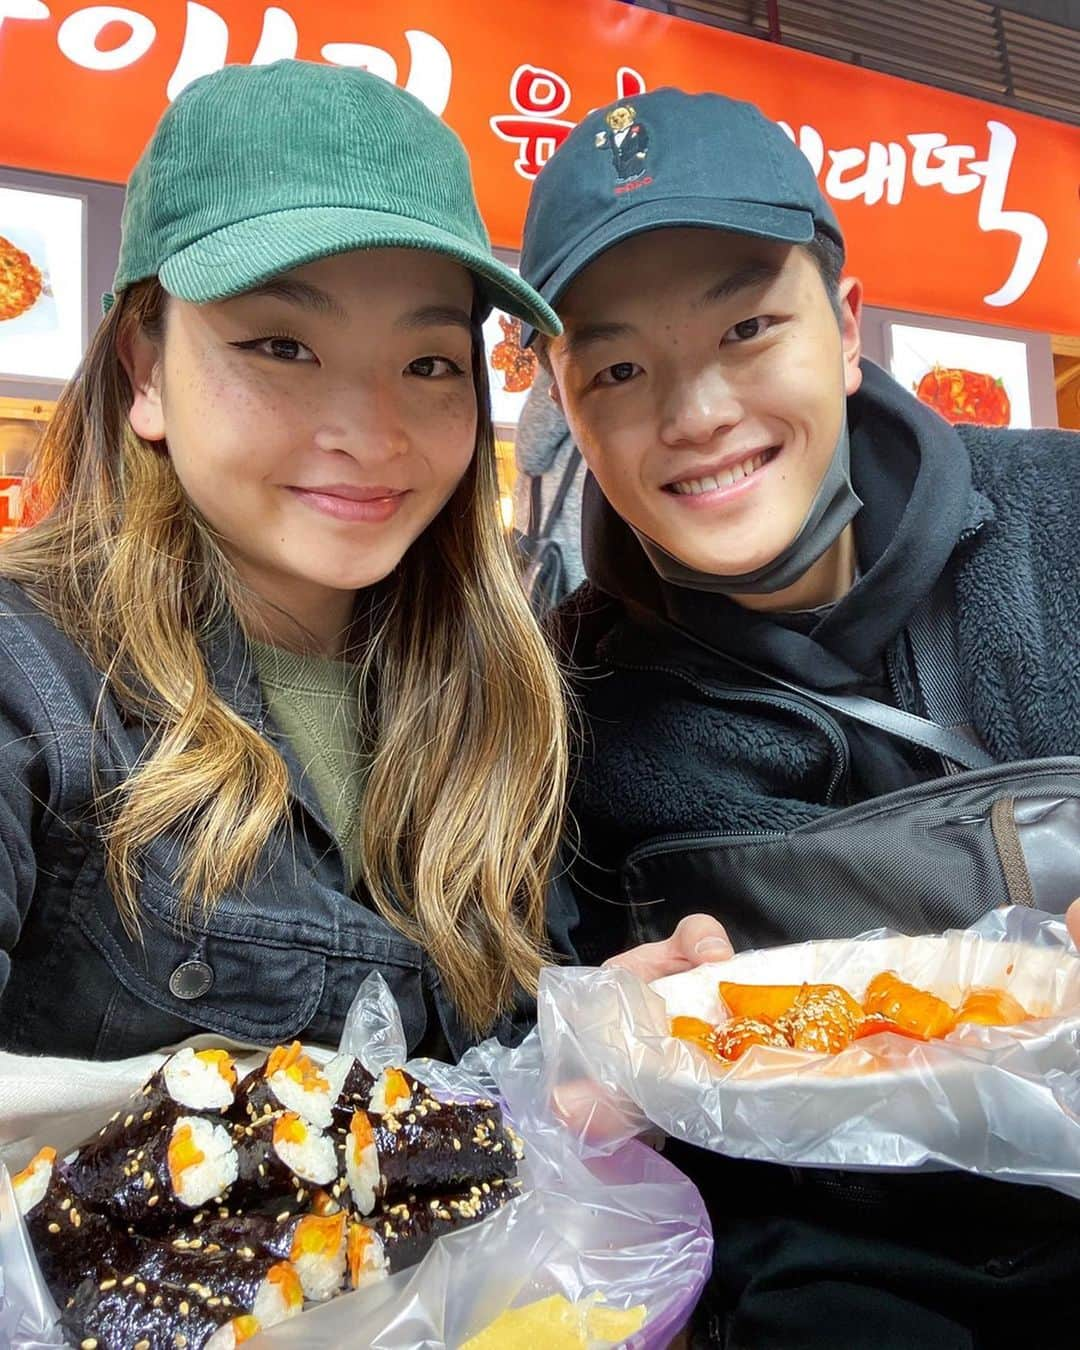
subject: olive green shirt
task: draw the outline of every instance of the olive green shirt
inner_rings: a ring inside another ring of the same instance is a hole
[[[287,737],[316,794],[341,849],[350,890],[355,886],[361,867],[360,809],[370,758],[362,746],[360,722],[360,672],[356,665],[319,656],[296,654],[277,647],[254,643],[251,649],[264,697],[276,726]]]

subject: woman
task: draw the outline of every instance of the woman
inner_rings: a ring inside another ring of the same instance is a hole
[[[523,599],[496,517],[496,472],[479,325],[492,302],[551,333],[558,325],[546,303],[490,254],[458,138],[411,96],[364,72],[293,61],[256,68],[230,67],[190,85],[166,113],[129,183],[115,296],[47,432],[35,473],[46,515],[0,551],[0,1040],[6,1049],[112,1059],[176,1041],[199,1029],[264,1043],[304,1037],[334,1043],[362,977],[377,968],[397,995],[411,1049],[457,1054],[481,1033],[513,1034],[551,950],[566,950],[569,907],[545,906],[545,881],[559,834],[567,759],[560,680]]]

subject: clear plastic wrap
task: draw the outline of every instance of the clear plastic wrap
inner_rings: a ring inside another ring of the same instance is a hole
[[[440,1240],[421,1263],[369,1289],[339,1297],[249,1341],[253,1349],[368,1347],[372,1350],[430,1350],[458,1346],[508,1308],[557,1292],[574,1301],[600,1294],[611,1308],[646,1305],[648,1321],[627,1344],[638,1350],[662,1350],[688,1319],[711,1266],[712,1240],[707,1214],[693,1185],[653,1150],[634,1140],[596,1156],[551,1114],[536,1033],[514,1051],[490,1041],[472,1051],[459,1067],[418,1059],[407,1067],[440,1094],[462,1099],[490,1094],[500,1096],[524,1140],[523,1195],[483,1223]],[[56,1309],[38,1273],[7,1175],[47,1143],[64,1151],[93,1131],[156,1067],[163,1055],[109,1065],[70,1066],[79,1079],[79,1111],[44,1112],[50,1072],[56,1077],[56,1103],[64,1102],[65,1061],[35,1061],[0,1055],[0,1102],[18,1099],[17,1074],[32,1075],[36,1109],[7,1113],[14,1130],[0,1121],[0,1325],[0,1345],[26,1350],[66,1344],[56,1328]],[[340,1048],[358,1056],[372,1072],[403,1061],[405,1044],[397,1009],[385,983],[375,975],[365,982],[347,1019]],[[222,1045],[220,1038],[200,1037],[188,1044]],[[34,1133],[15,1137],[29,1119]],[[238,1067],[260,1061],[257,1053]]]
[[[1050,1186],[1080,1198],[1080,959],[1060,919],[1017,907],[991,912],[972,930],[915,938],[881,931],[848,941],[816,942],[739,954],[721,965],[704,966],[647,986],[622,969],[549,971],[545,976],[540,999],[540,1028],[551,1090],[592,1079],[603,1107],[603,1122],[578,1114],[578,1132],[614,1145],[649,1122],[680,1139],[729,1156],[803,1166],[879,1169],[948,1166],[1007,1180]],[[834,981],[859,996],[872,974],[894,968],[903,979],[949,999],[969,985],[1002,986],[1043,1019],[1011,1028],[966,1025],[943,1040],[922,1042],[887,1033],[868,1038],[835,1055],[757,1047],[727,1068],[669,1034],[669,1017],[684,1014],[715,1022],[723,1016],[717,981],[778,984]]]

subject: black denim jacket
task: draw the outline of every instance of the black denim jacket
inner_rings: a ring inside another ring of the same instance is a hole
[[[108,1059],[138,1054],[203,1030],[263,1044],[299,1038],[335,1044],[353,997],[367,973],[381,971],[398,1001],[410,1050],[430,1034],[429,1018],[437,1014],[453,1054],[460,1055],[474,1039],[459,1020],[428,957],[361,901],[347,894],[343,860],[326,818],[287,741],[271,725],[245,642],[235,624],[226,625],[205,646],[216,689],[235,711],[276,745],[288,764],[292,793],[292,825],[271,842],[254,880],[184,926],[179,920],[176,837],[162,837],[146,851],[141,892],[142,934],[135,940],[126,931],[104,877],[104,856],[96,803],[100,792],[120,784],[146,746],[147,731],[124,715],[85,656],[12,582],[0,582],[0,1046],[10,1051]],[[549,897],[550,942],[557,953],[572,957],[569,935],[577,914],[566,887],[558,883]],[[530,1026],[536,1010],[525,996],[491,1031],[512,1042]]]

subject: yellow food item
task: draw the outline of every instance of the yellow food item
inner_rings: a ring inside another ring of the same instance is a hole
[[[542,1350],[588,1350],[591,1346],[607,1344],[617,1345],[641,1329],[646,1319],[646,1307],[638,1305],[624,1311],[597,1305],[593,1299],[575,1305],[560,1294],[517,1308],[509,1309],[483,1330],[464,1344],[461,1350]]]

